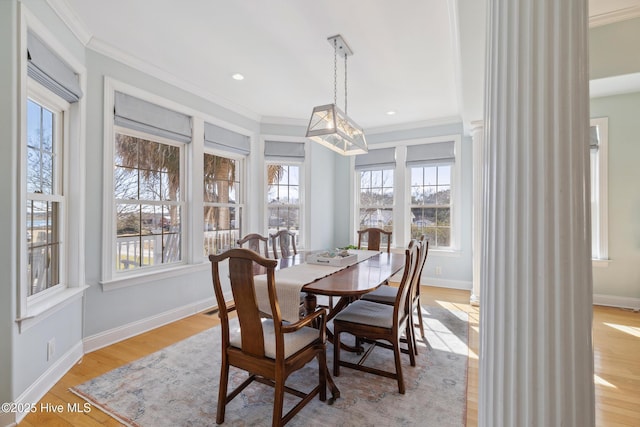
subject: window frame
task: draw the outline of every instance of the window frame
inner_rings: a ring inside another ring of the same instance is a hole
[[[599,135],[598,148],[596,154],[596,171],[590,170],[591,182],[591,196],[592,246],[592,258],[594,265],[606,265],[609,259],[608,250],[608,138],[608,117],[590,118],[590,126],[597,126]],[[591,168],[592,149],[590,147],[589,153],[590,159],[589,164]],[[594,211],[594,203],[598,206]]]
[[[238,183],[238,202],[234,204],[229,203],[207,202],[203,199],[202,206],[203,209],[208,206],[215,207],[233,207],[239,210],[238,218],[240,222],[240,226],[238,227],[239,239],[245,234],[244,230],[247,228],[245,223],[246,207],[246,172],[247,156],[241,154],[233,153],[209,147],[205,144],[202,156],[204,162],[204,155],[212,155],[220,157],[224,157],[236,161],[239,171],[236,171],[236,176]],[[231,247],[236,247],[238,242],[231,240]],[[205,231],[203,226],[203,253],[204,255],[204,235]],[[204,185],[204,175],[203,177],[203,187]],[[204,215],[203,217],[203,225],[204,227]],[[203,188],[203,197],[204,195],[204,186]]]

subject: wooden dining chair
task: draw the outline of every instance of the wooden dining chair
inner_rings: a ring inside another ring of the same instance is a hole
[[[320,309],[294,323],[286,323],[281,319],[275,284],[274,271],[278,262],[273,259],[268,259],[248,249],[235,248],[218,255],[209,255],[212,266],[213,284],[221,322],[222,344],[222,355],[220,381],[216,421],[217,425],[224,422],[226,405],[254,380],[275,387],[272,426],[282,426],[292,419],[294,415],[318,394],[321,401],[326,401],[327,366],[325,341],[326,310]],[[318,360],[318,384],[310,391],[306,393],[287,387],[285,383],[290,374],[311,362],[314,358]],[[255,292],[253,275],[254,263],[266,268],[268,293],[272,312],[272,319],[261,318]],[[228,311],[220,279],[219,263],[226,260],[229,264],[229,275],[233,297],[239,322],[235,327],[230,324]],[[227,395],[230,365],[248,372],[248,378],[234,390]],[[284,391],[302,398],[290,411],[283,415]],[[317,329],[310,327],[314,321],[318,325]]]
[[[269,235],[272,242],[272,248],[275,258],[278,259],[278,247],[283,258],[289,257],[297,254],[296,243],[295,244],[296,235],[288,230],[284,229]]]
[[[244,244],[247,244],[248,249],[250,249],[257,253],[262,255],[267,258],[271,257],[269,256],[269,242],[268,238],[256,233],[251,233],[238,240],[237,243],[239,247],[243,247]],[[263,246],[263,251],[261,251],[260,246]]]
[[[422,273],[426,260],[428,252],[428,241],[423,234],[418,242],[419,250],[418,265],[411,282],[412,289],[410,290],[411,312],[417,311],[418,323],[413,325],[419,328],[423,342],[426,344],[427,348],[431,349],[431,346],[426,337],[424,330],[424,325],[422,315],[422,311],[420,299],[420,282]],[[363,295],[361,299],[387,305],[393,305],[395,301],[398,292],[398,288],[394,286],[384,285],[374,291]],[[415,331],[412,330],[413,344],[415,353],[418,354],[415,336]]]
[[[380,250],[381,244],[384,236],[386,236],[386,252],[390,254],[392,235],[392,231],[386,231],[380,228],[365,228],[367,229],[358,230],[358,249],[362,249],[363,238],[366,234],[367,238],[367,250]]]
[[[360,299],[350,304],[333,318],[334,334],[334,360],[333,371],[336,378],[340,373],[340,366],[343,366],[386,377],[397,379],[399,394],[405,394],[405,387],[402,372],[400,339],[404,332],[407,338],[408,352],[411,366],[415,366],[415,357],[412,340],[410,335],[413,328],[408,299],[412,278],[418,265],[418,246],[416,241],[412,240],[405,252],[405,260],[404,271],[394,305],[390,306]],[[364,365],[366,359],[370,353],[376,346],[375,340],[383,340],[389,342],[394,353],[395,367],[395,373]],[[366,351],[358,364],[340,360],[340,335],[345,332],[355,335],[357,342],[365,340],[372,343],[371,347]]]

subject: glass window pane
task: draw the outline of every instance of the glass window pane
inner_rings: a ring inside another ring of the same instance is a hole
[[[119,236],[140,235],[140,205],[130,204],[118,204],[116,207],[116,225],[117,235]]]
[[[27,200],[27,240],[28,244],[27,253],[27,277],[29,281],[29,290],[28,295],[30,296],[54,286],[60,283],[59,269],[60,264],[59,213],[59,203]]]
[[[141,171],[139,178],[139,182],[140,200],[155,201],[161,201],[161,174],[157,172],[153,171]]]
[[[114,167],[114,194],[116,199],[123,200],[134,200],[138,199],[138,173],[136,169],[121,167]]]
[[[383,175],[383,186],[389,188],[393,188],[394,182],[394,170],[384,170],[382,171]]]
[[[449,205],[450,203],[450,187],[448,186],[438,186],[438,190],[436,194],[436,203],[439,205]]]
[[[450,209],[446,208],[441,208],[437,209],[437,225],[440,226],[446,226],[450,225]]]
[[[423,173],[423,168],[419,168],[413,167],[415,168],[411,168],[411,185],[413,186],[422,185],[424,184]]]
[[[449,165],[445,165],[443,166],[439,166],[438,169],[438,185],[450,185],[451,183],[451,166]]]
[[[436,167],[430,166],[432,167],[425,167],[424,170],[424,180],[423,184],[426,185],[436,185],[437,183],[437,167]]]
[[[371,171],[372,187],[374,188],[381,187],[383,182],[382,175],[382,171],[380,170],[373,170],[375,171]]]

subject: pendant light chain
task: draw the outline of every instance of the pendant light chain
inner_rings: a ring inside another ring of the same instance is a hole
[[[348,115],[347,106],[347,56],[348,56],[345,52],[344,59],[345,79],[345,104],[345,115]]]
[[[335,38],[334,41],[334,91],[334,105],[337,105],[337,42]]]

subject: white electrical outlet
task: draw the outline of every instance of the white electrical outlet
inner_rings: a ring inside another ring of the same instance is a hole
[[[436,276],[440,276],[442,274],[442,270],[441,266],[436,266],[435,268],[435,272]]]
[[[55,354],[55,338],[56,337],[52,338],[47,342],[47,361],[50,361],[53,357]]]

